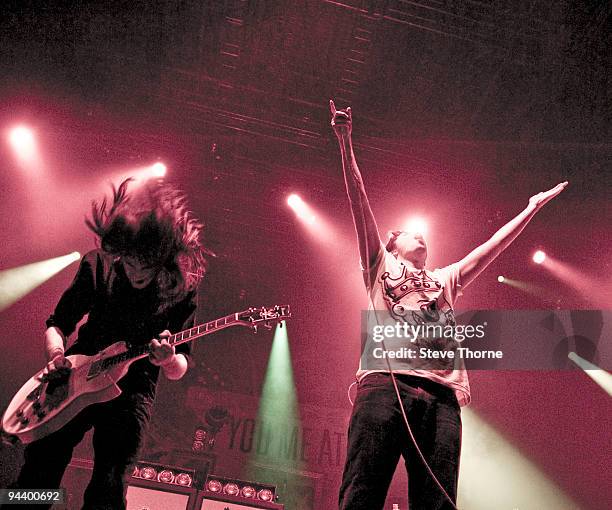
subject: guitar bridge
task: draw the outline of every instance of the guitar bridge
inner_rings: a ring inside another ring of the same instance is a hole
[[[26,398],[31,401],[35,401],[39,400],[42,394],[42,390],[44,385],[44,383],[42,383],[38,386],[28,394]]]

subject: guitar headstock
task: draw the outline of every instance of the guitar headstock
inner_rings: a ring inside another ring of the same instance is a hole
[[[289,305],[275,305],[277,306],[270,307],[250,308],[242,312],[236,314],[238,322],[245,326],[251,327],[256,332],[259,326],[262,326],[268,329],[271,329],[273,324],[279,323],[292,316],[291,314]]]

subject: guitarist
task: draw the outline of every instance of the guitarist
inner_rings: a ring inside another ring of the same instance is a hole
[[[205,270],[204,250],[199,239],[202,226],[187,209],[184,195],[162,181],[148,181],[128,193],[129,179],[113,190],[112,202],[92,203],[92,217],[85,222],[99,239],[99,248],[86,254],[70,287],[65,291],[47,322],[44,345],[48,361],[46,372],[50,380],[66,378],[70,371],[70,362],[65,356],[72,354],[93,355],[115,342],[126,341],[130,345],[150,343],[151,356],[132,363],[128,372],[118,383],[123,393],[111,401],[91,404],[58,431],[28,445],[24,451],[25,461],[15,486],[19,488],[58,488],[75,447],[89,429],[93,428],[94,469],[84,495],[84,509],[125,509],[124,473],[136,457],[149,421],[159,372],[169,379],[178,380],[187,372],[190,349],[188,343],[174,347],[166,341],[171,331],[179,331],[193,326],[196,306],[196,287]],[[64,352],[67,338],[86,314],[88,320],[78,329],[78,339]]]

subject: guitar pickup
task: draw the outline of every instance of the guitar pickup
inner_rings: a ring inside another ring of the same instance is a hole
[[[87,374],[87,379],[90,379],[97,376],[101,371],[101,367],[100,362],[95,362],[93,363],[92,363]]]

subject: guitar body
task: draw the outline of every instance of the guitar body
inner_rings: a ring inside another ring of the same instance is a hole
[[[72,355],[66,357],[73,365],[67,377],[57,382],[47,381],[42,377],[44,368],[26,382],[13,398],[5,412],[2,421],[2,427],[5,434],[15,437],[24,444],[34,441],[60,429],[86,407],[95,403],[108,401],[120,395],[121,391],[116,383],[126,374],[133,359],[92,374],[92,364],[127,351],[125,342],[117,342],[94,356]]]

